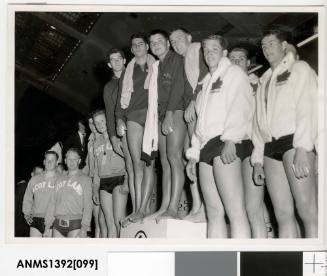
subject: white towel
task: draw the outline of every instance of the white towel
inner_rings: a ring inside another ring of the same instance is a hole
[[[129,63],[126,68],[123,80],[121,98],[120,100],[121,106],[124,109],[128,108],[130,101],[132,92],[133,93],[134,92],[133,87],[133,74],[135,62],[135,56]],[[148,66],[149,69],[155,61],[155,59],[152,55],[148,54],[147,56],[147,60],[146,62]],[[148,74],[144,84],[144,88],[148,90],[149,84],[149,71]]]
[[[144,129],[143,142],[142,148],[144,153],[150,157],[151,157],[152,153],[158,150],[158,88],[157,84],[158,72],[159,61],[157,61],[152,64],[151,70],[149,70],[150,77],[149,78],[149,88],[148,107],[145,125]]]
[[[206,76],[203,81],[203,83],[208,85],[203,87],[202,94],[203,92],[203,97],[198,97],[199,101],[197,104],[198,108],[198,119],[197,123],[198,127],[198,132],[203,134],[207,132],[204,128],[206,118],[205,114],[210,111],[208,111],[206,107],[207,103],[207,99],[212,89],[212,85],[220,78],[222,80],[226,71],[230,65],[231,64],[228,58],[224,57],[222,57],[218,67],[212,75],[209,72]]]
[[[188,80],[190,84],[193,89],[193,93],[198,83],[198,79],[200,74],[199,62],[200,56],[199,52],[201,47],[201,43],[192,43],[189,47],[186,53],[185,58],[185,72]]]

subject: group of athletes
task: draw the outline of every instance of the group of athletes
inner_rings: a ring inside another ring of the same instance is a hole
[[[31,178],[25,193],[23,211],[30,228],[30,237],[87,237],[93,212],[96,237],[119,237],[121,228],[133,223],[168,218],[189,220],[194,222],[207,221],[207,238],[267,238],[270,218],[264,199],[266,185],[277,223],[275,234],[279,238],[317,237],[318,224],[316,167],[317,149],[317,76],[305,61],[300,60],[294,47],[288,43],[286,34],[278,29],[265,32],[261,41],[261,48],[270,68],[260,77],[248,73],[250,62],[247,49],[238,47],[227,50],[227,40],[218,34],[207,35],[201,42],[192,42],[192,35],[182,27],[168,33],[162,30],[154,30],[147,36],[142,33],[132,34],[130,50],[134,57],[125,67],[126,59],[123,50],[114,48],[109,51],[107,62],[113,73],[112,79],[106,84],[103,94],[105,109],[93,112],[88,121],[91,132],[89,139],[86,167],[80,170],[81,154],[74,148],[69,149],[64,157],[68,172],[58,173],[56,166],[58,157],[54,151],[46,151],[44,162],[45,171]],[[160,208],[153,213],[149,206],[155,180],[155,160],[158,155],[162,171],[161,177],[162,195]],[[178,212],[179,203],[187,176],[191,183],[192,208],[186,217],[181,218]],[[131,199],[132,213],[126,214],[128,193]]]

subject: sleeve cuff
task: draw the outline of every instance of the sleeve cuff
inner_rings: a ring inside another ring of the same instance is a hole
[[[82,222],[81,230],[87,232],[89,228],[89,226],[83,223]]]
[[[200,150],[194,148],[194,147],[190,147],[192,148],[187,149],[185,154],[187,159],[189,160],[192,159],[196,160],[196,162],[199,162]]]
[[[237,139],[230,137],[229,137],[226,135],[222,135],[220,139],[221,141],[225,142],[227,140],[232,141],[234,144],[241,143],[242,139]]]
[[[305,143],[295,142],[293,139],[293,146],[295,149],[298,148],[302,148],[309,152],[313,151],[314,147],[314,144],[313,143],[309,143],[303,144]]]
[[[263,165],[263,160],[264,156],[263,152],[261,153],[260,153],[254,148],[253,152],[252,152],[250,160],[252,165],[254,165],[256,163]]]

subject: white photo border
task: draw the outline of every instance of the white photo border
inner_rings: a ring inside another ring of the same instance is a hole
[[[6,174],[5,183],[5,226],[5,244],[43,244],[47,245],[58,244],[66,244],[77,245],[83,243],[92,246],[103,247],[112,251],[189,251],[244,251],[265,250],[274,251],[287,250],[296,251],[327,250],[327,204],[325,169],[325,163],[326,149],[324,144],[325,136],[324,130],[326,125],[325,114],[326,99],[325,95],[326,91],[326,56],[324,52],[326,48],[326,23],[325,19],[326,7],[322,6],[292,6],[291,13],[316,12],[318,16],[318,31],[319,35],[318,52],[319,62],[318,66],[319,100],[319,152],[324,154],[319,154],[319,189],[318,216],[319,226],[317,239],[203,239],[199,240],[161,239],[82,239],[59,239],[15,238],[14,233],[14,141],[15,134],[14,121],[15,116],[14,87],[15,58],[14,54],[15,44],[14,32],[15,22],[15,12],[21,11],[64,12],[70,11],[79,12],[183,12],[208,12],[285,12],[289,11],[287,6],[278,7],[274,6],[176,6],[157,6],[103,5],[15,5],[7,5],[7,56],[6,77],[7,82],[5,100],[6,130],[5,170]]]

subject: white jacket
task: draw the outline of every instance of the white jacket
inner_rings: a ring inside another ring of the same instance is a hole
[[[294,148],[300,147],[309,151],[313,150],[317,135],[317,116],[318,102],[317,77],[315,73],[307,63],[303,61],[296,61],[293,54],[289,52],[274,70],[268,69],[260,78],[258,90],[256,94],[256,113],[254,121],[254,129],[252,138],[255,148],[252,154],[251,159],[252,164],[257,163],[263,164],[264,148],[265,143],[272,141],[272,137],[276,139],[286,135],[294,134],[293,143]],[[266,85],[268,90],[267,103],[266,108],[265,95]]]
[[[200,151],[211,138],[221,135],[221,141],[229,140],[239,144],[242,140],[250,138],[250,134],[254,110],[254,99],[248,77],[242,69],[236,65],[232,65],[228,58],[223,57],[221,60],[217,69],[213,74],[209,74],[204,78],[202,90],[199,94],[196,101],[196,110],[198,117],[196,126],[192,137],[191,146],[186,152],[186,158],[199,160]]]

